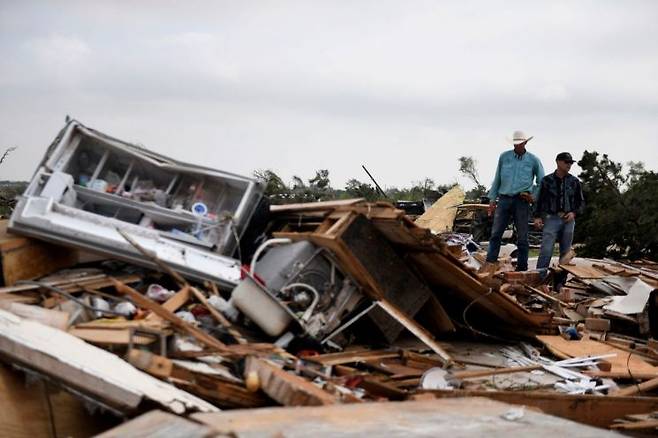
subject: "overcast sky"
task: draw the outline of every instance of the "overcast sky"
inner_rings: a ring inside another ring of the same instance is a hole
[[[459,182],[457,157],[470,154],[477,160],[483,182],[489,186],[499,153],[506,149],[514,129],[535,136],[527,148],[541,158],[548,172],[554,168],[554,156],[564,149],[579,158],[585,149],[608,153],[614,161],[644,161],[649,169],[658,169],[658,1],[650,1],[314,1],[60,1],[0,1],[0,149],[18,145],[18,149],[0,169],[0,179],[29,179],[44,151],[63,124],[67,114],[100,131],[182,160],[248,175],[255,169],[272,168],[288,181],[294,174],[309,179],[316,169],[327,168],[336,188],[352,177],[368,181],[360,166],[365,163],[383,186],[406,186],[427,176],[440,183]]]

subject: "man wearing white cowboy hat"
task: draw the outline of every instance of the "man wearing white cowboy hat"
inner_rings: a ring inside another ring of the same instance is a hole
[[[495,176],[488,196],[490,200],[489,215],[494,214],[492,229],[484,271],[492,270],[498,258],[502,236],[510,221],[514,221],[517,232],[517,271],[524,271],[528,269],[528,254],[529,250],[528,237],[529,222],[532,203],[537,199],[539,184],[544,176],[544,170],[540,161],[537,157],[526,150],[526,144],[534,137],[528,137],[521,131],[515,131],[512,138],[513,149],[504,152],[500,155]]]

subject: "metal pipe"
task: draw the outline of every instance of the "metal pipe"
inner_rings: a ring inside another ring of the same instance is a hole
[[[297,287],[301,287],[310,291],[314,294],[314,298],[310,306],[306,310],[302,316],[301,319],[306,322],[310,317],[312,313],[319,301],[320,295],[318,291],[313,287],[305,283],[291,283],[280,290],[286,293],[290,289]]]
[[[273,245],[282,244],[288,244],[292,242],[292,240],[288,238],[274,238],[268,240],[264,242],[258,247],[253,256],[250,268],[250,274],[254,276],[256,263],[259,257],[264,250]]]

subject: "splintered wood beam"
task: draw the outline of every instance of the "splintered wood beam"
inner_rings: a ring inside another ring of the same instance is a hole
[[[541,369],[543,365],[530,365],[528,366],[523,366],[485,370],[459,371],[452,373],[452,376],[459,379],[475,378],[492,376],[494,375],[507,374],[519,372],[530,371]]]
[[[205,297],[202,293],[195,288],[190,286],[188,282],[181,275],[159,259],[155,254],[144,248],[126,233],[120,229],[116,228],[117,232],[127,241],[142,254],[151,260],[162,270],[168,274],[183,288],[187,287],[204,306],[208,309],[211,314],[236,340],[240,344],[246,344],[247,342],[241,334],[234,329],[229,321],[219,312],[209,305]]]
[[[415,321],[406,315],[396,306],[384,299],[377,300],[379,306],[431,349],[443,360],[445,366],[450,365],[453,361],[452,357],[438,344],[430,333]]]
[[[227,346],[215,338],[206,333],[185,321],[160,305],[146,297],[134,289],[114,279],[114,284],[117,291],[122,294],[127,296],[138,306],[151,311],[163,319],[169,322],[175,327],[191,336],[204,345],[221,353],[228,352]]]
[[[339,403],[337,397],[323,390],[314,384],[302,377],[287,372],[279,368],[267,361],[250,356],[247,359],[245,367],[245,375],[252,373],[256,373],[260,383],[260,388],[264,392],[271,398],[282,405],[290,406],[327,405]]]

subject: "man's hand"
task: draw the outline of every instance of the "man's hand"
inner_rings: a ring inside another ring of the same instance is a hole
[[[542,218],[535,218],[533,222],[535,228],[539,230],[543,228],[544,224]]]
[[[575,220],[575,213],[573,212],[568,212],[563,218],[564,222],[567,223],[572,221]]]
[[[519,197],[529,204],[531,204],[534,202],[534,198],[533,197],[530,193],[526,192],[523,192],[519,194]]]
[[[489,217],[493,216],[496,208],[496,203],[495,201],[491,201],[487,210],[488,215]]]

